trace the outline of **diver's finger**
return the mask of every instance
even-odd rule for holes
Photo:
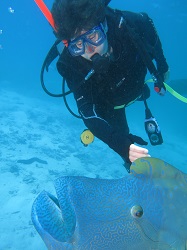
[[[133,162],[138,159],[144,157],[152,157],[149,155],[140,155],[136,156],[138,155],[131,156],[133,155],[129,156],[129,160],[132,162]]]
[[[150,157],[150,154],[149,154],[147,149],[143,148],[140,147],[133,144],[131,144],[129,150],[129,160],[132,162],[134,162],[136,159],[144,157]]]
[[[147,154],[148,153],[148,149],[144,148],[141,147],[134,144],[131,144],[130,147],[130,151],[135,152],[144,153],[142,154]]]

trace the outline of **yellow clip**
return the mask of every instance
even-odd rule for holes
[[[90,130],[86,129],[82,132],[82,133],[80,137],[81,141],[85,147],[86,146],[87,146],[94,141],[94,136],[92,132]]]

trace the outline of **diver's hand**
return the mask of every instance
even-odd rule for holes
[[[166,92],[166,88],[164,83],[166,78],[169,77],[169,71],[168,71],[164,73],[160,73],[158,72],[154,74],[152,74],[152,76],[154,84],[154,89],[159,95],[164,96]]]
[[[164,80],[160,80],[163,79],[164,76],[161,76],[159,81],[155,81],[154,85],[154,89],[160,96],[164,96],[166,92],[166,88],[164,84]]]
[[[132,163],[133,162],[137,159],[143,157],[150,157],[150,156],[147,149],[145,148],[140,147],[134,144],[131,144],[129,150],[129,159]]]
[[[164,83],[167,81],[168,81],[168,80],[170,76],[170,71],[168,68],[168,71],[163,74],[162,78],[163,80],[161,85],[160,90],[158,93],[159,95],[164,96],[166,92],[166,87]]]
[[[154,88],[157,93],[162,96],[164,96],[166,92],[166,87],[164,83],[167,81],[168,81],[168,80],[170,76],[170,71],[168,68],[168,71],[164,73],[160,74],[158,74],[158,76],[154,79],[157,79],[154,84]]]

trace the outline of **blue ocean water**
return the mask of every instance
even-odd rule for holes
[[[33,200],[37,193],[43,189],[52,188],[52,181],[61,174],[87,175],[92,177],[99,176],[107,178],[118,178],[124,174],[119,157],[96,139],[93,145],[87,148],[82,147],[79,140],[80,133],[85,128],[81,121],[77,120],[68,113],[62,99],[49,97],[41,88],[40,79],[40,72],[43,61],[48,51],[55,40],[52,30],[36,5],[34,1],[14,0],[1,1],[0,8],[0,81],[1,105],[0,109],[1,125],[1,151],[0,182],[2,186],[4,200],[0,217],[1,226],[0,233],[0,249],[13,249],[17,250],[28,249],[45,249],[34,229],[30,220],[30,211]],[[110,7],[138,12],[147,12],[153,20],[161,39],[165,55],[170,68],[170,80],[184,79],[187,85],[187,68],[186,64],[187,54],[187,34],[186,30],[187,22],[187,0],[166,0],[118,1],[111,0]],[[164,139],[164,145],[156,147],[148,146],[151,155],[166,161],[187,173],[186,147],[187,135],[187,104],[183,103],[175,98],[168,92],[165,97],[160,97],[153,90],[149,103],[152,111],[161,126]],[[134,104],[128,108],[127,113],[130,126],[134,133],[146,138],[143,124],[144,120],[144,104]],[[61,91],[61,79],[57,72],[54,63],[50,68],[50,72],[46,79],[47,85],[52,90]],[[39,164],[31,165],[21,165],[16,162],[21,159],[27,159],[32,157],[39,157],[48,162],[47,167]],[[77,112],[73,98],[69,97],[69,102],[76,113]],[[45,0],[46,4],[51,7],[53,1]],[[103,154],[107,157],[107,161],[103,161]],[[116,161],[119,166],[115,168]]]

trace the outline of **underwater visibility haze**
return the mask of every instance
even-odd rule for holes
[[[181,250],[185,249],[186,217],[186,184],[187,162],[186,158],[187,146],[187,103],[178,99],[168,92],[163,98],[155,92],[150,82],[151,96],[148,100],[149,105],[161,128],[164,144],[157,146],[153,146],[149,143],[148,148],[152,158],[137,161],[131,168],[131,175],[127,174],[121,158],[106,145],[97,139],[86,148],[81,142],[80,136],[85,127],[82,121],[72,116],[67,109],[62,98],[56,98],[49,96],[43,91],[40,81],[40,72],[44,60],[55,39],[52,29],[33,0],[9,0],[0,2],[0,107],[1,127],[0,140],[1,144],[0,155],[1,159],[0,172],[1,206],[0,219],[0,249],[25,250],[44,249],[50,244],[56,247],[52,235],[64,242],[55,249],[81,249],[82,245],[89,246],[83,249],[109,249],[107,245],[115,242],[109,237],[109,241],[101,241],[100,237],[107,227],[114,228],[114,235],[118,238],[120,232],[123,236],[131,233],[133,241],[119,239],[119,249],[144,249],[150,249],[149,246],[159,249],[174,249]],[[170,78],[166,83],[187,99],[187,34],[186,30],[187,22],[187,0],[153,0],[131,1],[111,0],[109,7],[137,12],[146,12],[153,20],[160,37],[165,55],[170,69]],[[128,121],[132,131],[148,141],[147,135],[144,128],[145,108],[143,103],[135,103],[127,108]],[[55,93],[61,92],[62,80],[57,71],[55,61],[49,67],[49,72],[44,75],[45,82],[48,89]],[[78,114],[75,102],[72,95],[68,95],[67,100],[72,110]],[[132,229],[126,232],[119,227],[121,219]],[[138,205],[138,214],[142,218],[133,218],[133,205]],[[62,203],[64,208],[65,224],[60,224]],[[53,0],[45,0],[46,5],[51,8]],[[142,173],[137,172],[137,166],[142,166]],[[107,208],[112,200],[114,202],[111,210]],[[98,240],[93,240],[98,232]],[[60,233],[67,230],[63,237]],[[70,193],[66,198],[68,187]],[[82,199],[81,205],[76,201]],[[46,206],[43,211],[43,200]],[[149,73],[146,79],[151,79]],[[73,248],[71,242],[76,242]],[[73,215],[76,210],[77,218]],[[110,222],[107,218],[114,218]],[[126,195],[124,201],[123,191]],[[44,239],[45,245],[39,235]],[[61,229],[56,229],[56,224]],[[95,248],[90,247],[92,243]],[[66,208],[70,214],[66,213]]]

